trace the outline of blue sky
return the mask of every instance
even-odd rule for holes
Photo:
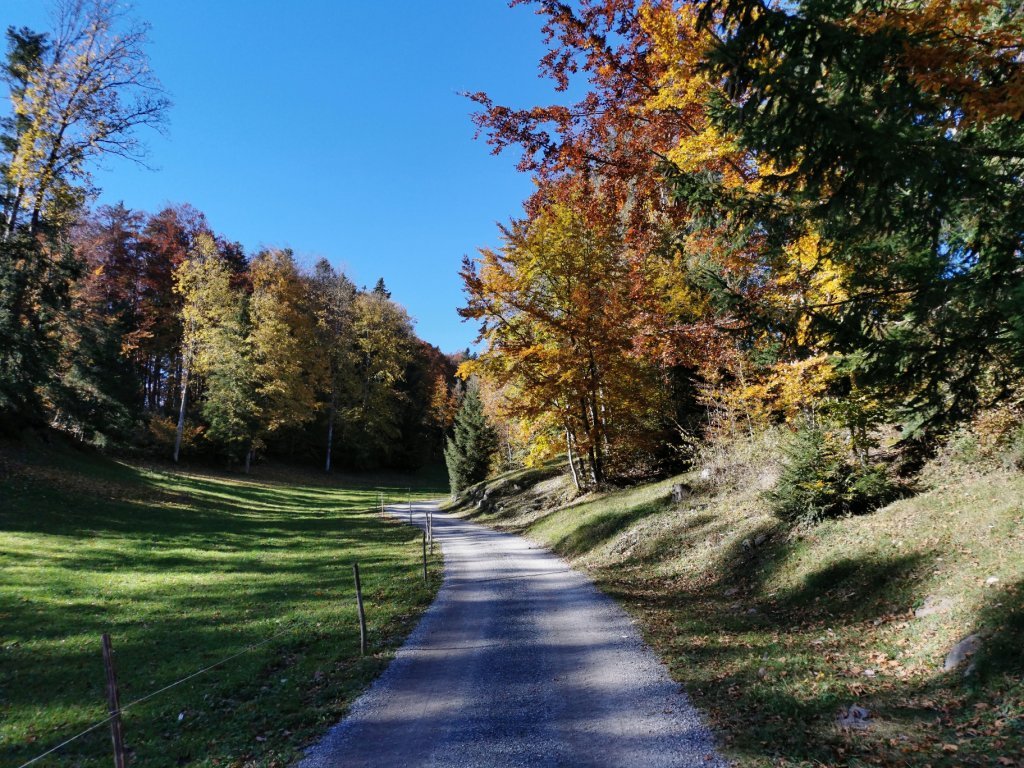
[[[467,347],[475,336],[475,328],[460,321],[454,309],[464,300],[457,272],[462,256],[497,242],[496,222],[521,214],[521,202],[531,191],[530,179],[514,170],[514,155],[492,156],[484,140],[473,141],[472,104],[458,92],[485,90],[499,101],[523,106],[553,99],[551,85],[537,78],[537,62],[542,53],[539,18],[527,7],[510,9],[504,0],[357,2],[350,0],[136,0],[135,15],[151,24],[149,51],[152,67],[174,102],[166,135],[144,134],[154,172],[123,161],[111,161],[95,175],[103,204],[123,200],[128,207],[155,212],[167,202],[189,202],[206,213],[214,229],[254,252],[260,245],[291,246],[304,264],[324,255],[361,285],[371,286],[382,275],[397,301],[409,308],[421,337],[450,353]],[[49,29],[47,0],[3,0],[0,24]]]

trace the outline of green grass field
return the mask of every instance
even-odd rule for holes
[[[382,493],[387,501],[405,501],[410,484],[417,499],[447,494],[441,483],[395,476],[327,481],[312,473],[296,478],[279,471],[269,480],[138,467],[65,448],[28,450],[0,447],[0,764],[18,766],[106,716],[100,635],[112,635],[123,705],[277,634],[274,640],[124,712],[124,727],[131,763],[148,766],[284,766],[342,715],[351,700],[382,668],[436,591],[440,564],[435,561],[430,585],[422,584],[420,533],[369,511]],[[104,726],[35,765],[107,766],[111,760],[109,731]],[[351,563],[360,563],[368,624],[368,656],[360,659]]]
[[[549,500],[535,490],[558,481],[536,482],[550,470],[531,478],[529,471],[495,481],[487,509],[466,513],[483,522],[528,534],[584,569],[637,618],[647,638],[714,725],[727,755],[741,767],[868,766],[1024,766],[1024,474],[1001,472],[947,478],[943,486],[897,502],[871,514],[829,521],[803,531],[790,531],[768,512],[756,489],[744,486],[702,490],[694,476],[586,497],[562,506],[557,487]],[[957,641],[974,632],[985,638],[972,671],[943,672],[944,656]],[[865,729],[838,728],[836,714],[854,703],[872,714]],[[681,479],[692,481],[699,491],[679,505],[670,502],[670,486]],[[925,604],[939,607],[928,615],[914,615]]]

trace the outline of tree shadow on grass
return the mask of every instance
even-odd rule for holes
[[[667,496],[647,503],[608,511],[590,516],[587,520],[556,540],[553,545],[554,549],[561,554],[571,557],[585,554],[605,543],[625,529],[642,519],[665,511],[671,502]]]
[[[974,660],[976,674],[968,676],[968,685],[974,687],[991,679],[1009,675],[1016,678],[1022,696],[1017,714],[1019,728],[1024,736],[1024,578],[995,588],[979,612],[975,623],[984,635],[984,643]]]
[[[258,755],[284,754],[319,731],[318,720],[335,720],[349,697],[385,663],[385,656],[358,658],[351,561],[360,562],[372,653],[398,642],[431,598],[436,579],[424,586],[420,576],[419,531],[365,512],[378,501],[376,493],[349,488],[264,482],[260,479],[165,473],[112,462],[100,456],[67,452],[20,459],[0,479],[0,626],[0,704],[11,739],[0,750],[16,765],[104,715],[99,635],[108,631],[114,639],[124,700],[147,693],[286,629],[287,633],[131,711],[126,719],[130,745],[147,765],[176,765],[200,758],[239,764]],[[97,738],[74,743],[45,765],[103,763],[110,744],[99,730]],[[253,744],[255,734],[267,736],[262,747]]]
[[[1007,584],[980,612],[975,625],[986,637],[973,673],[965,677],[963,668],[946,674],[937,658],[931,671],[904,668],[895,642],[914,619],[907,613],[929,572],[931,559],[919,554],[843,558],[813,571],[789,590],[772,594],[764,586],[793,550],[790,542],[780,542],[768,551],[752,552],[738,543],[722,558],[734,567],[718,580],[688,589],[671,582],[631,581],[613,568],[597,573],[604,589],[647,618],[648,637],[698,704],[710,714],[730,752],[753,764],[810,765],[995,766],[997,757],[1024,754],[1024,605],[1024,583]],[[856,703],[871,712],[870,726],[862,731],[842,730],[835,724],[838,711]]]

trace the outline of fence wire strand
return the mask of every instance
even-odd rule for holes
[[[223,665],[236,658],[268,644],[278,638],[295,630],[296,626],[292,625],[260,641],[245,647],[234,654],[207,666],[161,688],[151,692],[124,705],[117,712],[110,715],[41,754],[20,765],[18,768],[26,768],[101,727],[128,710],[184,683]]]

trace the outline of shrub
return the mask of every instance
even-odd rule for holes
[[[971,423],[959,426],[938,446],[934,456],[923,469],[919,479],[924,487],[938,487],[948,482],[951,477],[969,477],[1000,470],[1024,470],[1024,419],[1020,405],[1012,406],[1003,406],[979,413]]]
[[[699,485],[709,493],[719,493],[731,490],[753,488],[764,489],[773,486],[778,475],[781,431],[776,427],[732,434],[720,433],[705,442],[693,447],[693,463],[701,468]]]
[[[176,418],[172,416],[166,416],[152,415],[149,419],[148,426],[149,432],[148,439],[140,444],[140,448],[147,449],[153,455],[162,458],[170,458],[173,453],[177,424]],[[191,456],[199,452],[203,431],[203,427],[186,422],[182,438],[182,453],[187,456]]]
[[[806,426],[795,433],[783,448],[783,461],[779,477],[774,487],[764,494],[774,514],[785,521],[801,524],[810,523],[824,518],[869,511],[896,497],[896,489],[882,466],[851,462],[846,444],[836,433],[825,431],[816,426]]]

